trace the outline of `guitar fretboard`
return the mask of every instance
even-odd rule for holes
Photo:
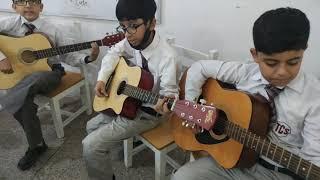
[[[95,42],[96,44],[97,42],[98,46],[103,46],[103,44],[102,40],[95,40],[97,41],[92,41],[88,42],[80,43],[58,47],[51,48],[35,51],[33,52],[36,59],[41,59],[64,54],[68,53],[82,50],[91,48],[91,43]]]
[[[255,135],[254,133],[250,132],[243,128],[229,121],[226,121],[226,132],[228,136],[232,138],[241,143],[247,147],[257,152],[257,153],[265,156],[271,160],[279,164],[302,177],[306,179],[316,180],[320,180],[320,168],[317,166],[288,151],[283,148],[278,146],[267,139],[260,136]]]
[[[159,98],[163,98],[164,97],[160,95],[155,93],[149,92],[151,91],[144,90],[140,88],[126,84],[122,93],[126,95],[134,98],[146,103],[150,103],[155,105],[157,102]]]

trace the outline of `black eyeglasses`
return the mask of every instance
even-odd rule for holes
[[[127,27],[125,27],[121,26],[121,25],[116,28],[117,31],[120,32],[124,33],[127,32],[130,34],[135,34],[137,31],[137,27],[138,29],[141,25],[145,24],[143,23],[139,24],[136,24],[138,25],[134,24],[130,25]]]
[[[41,4],[41,0],[15,0],[14,3],[15,4],[19,6],[27,6],[28,3],[30,6],[37,5]]]

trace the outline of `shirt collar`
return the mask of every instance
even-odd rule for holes
[[[154,51],[158,46],[160,42],[160,35],[159,37],[158,33],[155,33],[154,37],[150,45],[145,48],[145,49],[141,51],[142,55],[148,60],[152,55],[152,54]]]
[[[269,83],[262,75],[260,71],[259,66],[256,66],[257,70],[257,71],[252,77],[253,80],[259,81],[260,80],[262,84],[269,84]]]
[[[304,81],[304,76],[302,70],[300,70],[300,71],[296,77],[285,87],[287,87],[296,91],[299,93],[301,93],[303,91]],[[260,71],[260,70],[252,76],[252,79],[255,80],[260,80],[262,84],[269,84],[269,83],[262,75]]]
[[[302,93],[304,86],[305,81],[304,74],[300,68],[300,73],[299,71],[298,75],[286,86],[300,93]]]
[[[41,22],[40,17],[35,20],[31,22],[27,21],[23,16],[20,16],[21,22],[21,27],[24,26],[24,23],[29,23],[33,24],[36,28],[37,29],[39,30],[40,26],[41,28],[42,22],[41,24],[42,20]]]

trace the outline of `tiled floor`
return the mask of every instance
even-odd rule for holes
[[[41,120],[44,137],[50,149],[41,158],[34,167],[27,171],[21,171],[15,167],[17,163],[27,148],[27,143],[22,129],[16,120],[10,115],[0,111],[0,180],[27,180],[31,179],[42,180],[56,180],[60,179],[75,180],[83,180],[88,179],[82,157],[82,147],[81,142],[85,135],[85,126],[87,121],[96,114],[89,116],[83,114],[69,125],[65,129],[65,139],[57,139],[49,111],[42,111],[39,114]],[[114,160],[114,170],[117,176],[117,180],[150,180],[154,179],[154,156],[151,150],[145,150],[133,158],[133,168],[126,169],[122,160]],[[176,158],[183,162],[186,156],[179,150],[172,152]],[[173,169],[168,168],[169,172]]]

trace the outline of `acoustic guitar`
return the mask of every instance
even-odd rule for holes
[[[270,109],[265,99],[258,95],[254,95],[243,92],[225,88],[225,84],[213,79],[208,79],[202,89],[202,95],[207,104],[218,109],[216,119],[212,120],[210,125],[205,125],[213,127],[211,130],[205,129],[201,132],[194,134],[190,128],[186,128],[184,125],[204,127],[204,119],[199,120],[184,118],[193,115],[188,112],[183,112],[187,115],[182,117],[175,113],[171,119],[173,130],[173,134],[176,144],[185,150],[194,151],[205,151],[215,159],[219,164],[225,168],[242,167],[250,167],[256,163],[258,155],[262,155],[279,164],[296,174],[305,179],[309,179],[316,180],[320,179],[320,168],[312,163],[296,155],[273,143],[266,138],[268,131],[270,113]],[[183,97],[185,79],[180,84]],[[200,112],[202,109],[196,109]]]
[[[50,41],[47,36],[41,33],[36,33],[23,37],[12,37],[4,35],[0,35],[0,49],[3,53],[8,59],[11,63],[14,71],[14,73],[10,74],[5,74],[0,71],[0,89],[8,89],[14,86],[26,76],[34,72],[43,71],[49,71],[51,70],[47,63],[47,58],[54,56],[82,50],[91,48],[91,43],[96,42],[100,46],[111,46],[120,41],[124,38],[124,34],[120,33],[112,35],[107,36],[101,40],[92,41],[88,42],[80,43],[58,47],[53,47]]]
[[[151,92],[153,85],[153,77],[151,73],[144,70],[137,66],[132,67],[128,65],[125,59],[121,57],[114,71],[111,75],[106,85],[106,90],[109,96],[107,97],[101,97],[95,96],[93,104],[93,109],[97,112],[113,113],[119,115],[132,119],[136,117],[136,113],[142,102],[151,104],[155,105],[159,99],[164,97],[156,93]],[[172,111],[180,115],[187,111],[192,114],[193,114],[193,118],[198,120],[203,119],[205,122],[202,124],[204,128],[208,130],[212,128],[213,122],[210,122],[215,119],[216,113],[215,108],[209,106],[199,105],[195,103],[184,100],[179,100],[176,98],[170,98],[168,101],[168,108]],[[197,108],[202,109],[198,112]]]

